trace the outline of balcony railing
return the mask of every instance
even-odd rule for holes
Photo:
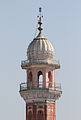
[[[20,91],[25,91],[31,89],[49,89],[61,91],[61,84],[59,83],[55,83],[54,87],[53,85],[52,87],[52,83],[45,83],[48,84],[45,88],[42,83],[39,83],[39,84],[36,82],[30,82],[28,83],[21,83],[20,86]]]
[[[32,62],[28,60],[25,60],[21,61],[21,63],[22,67],[24,65],[28,65],[26,64],[32,63]],[[51,63],[56,64],[60,64],[59,61],[55,60],[51,60]],[[39,63],[43,62],[46,63],[48,63],[44,60],[38,60]],[[37,64],[37,60],[35,61],[34,59],[33,61],[34,64],[36,62]]]

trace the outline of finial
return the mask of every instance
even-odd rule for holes
[[[42,8],[39,8],[39,17],[38,15],[39,19],[38,22],[39,26],[38,29],[40,33],[42,33],[40,32],[44,29],[41,27],[42,23],[42,19],[43,17],[41,13],[42,12]]]

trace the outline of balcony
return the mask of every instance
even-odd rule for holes
[[[48,87],[43,87],[43,84],[41,83],[39,84],[36,82],[30,82],[28,83],[21,83],[20,86],[20,91],[26,91],[32,89],[45,89],[56,90],[54,91],[58,90],[56,91],[61,91],[61,84],[59,83],[55,83],[55,87],[49,86],[53,84],[51,82],[47,83],[48,85]],[[37,84],[39,85],[37,87],[35,86]]]
[[[50,84],[49,87],[45,88],[44,86],[43,88],[41,82],[38,87],[37,87],[33,85],[37,83],[27,83],[29,84],[25,83],[21,83],[20,86],[20,94],[22,98],[23,96],[23,100],[24,99],[26,103],[38,102],[42,102],[49,101],[54,102],[60,98],[62,93],[61,88],[61,84],[55,84],[55,87],[54,88],[50,87]]]
[[[60,64],[59,61],[55,60],[50,60],[52,61],[46,60],[48,61],[44,60],[35,60],[37,61],[33,60],[32,62],[28,60],[23,60],[22,62],[21,60],[21,65],[22,69],[28,69],[26,68],[32,65],[40,64],[41,66],[43,64],[47,66],[48,65],[54,66],[55,69],[59,69],[60,68]]]

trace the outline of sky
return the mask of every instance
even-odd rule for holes
[[[55,50],[55,55],[54,60],[59,60],[61,65],[61,69],[55,71],[55,80],[57,83],[61,83],[62,89],[62,94],[61,98],[57,101],[56,106],[56,120],[80,120],[81,118],[81,52],[81,0],[0,0],[0,120],[25,120],[25,114],[26,116],[25,109],[25,104],[24,100],[20,97],[19,91],[20,83],[26,81],[26,71],[21,69],[21,60],[26,60],[26,54],[29,43],[33,40],[35,33],[38,19],[37,18],[38,12],[38,8],[42,6],[43,16],[43,33],[46,38],[51,42]]]

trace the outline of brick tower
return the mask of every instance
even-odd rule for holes
[[[55,106],[56,100],[58,100],[61,95],[62,91],[61,90],[61,85],[55,83],[55,70],[60,68],[60,66],[59,62],[54,60],[54,49],[51,43],[44,37],[42,33],[41,34],[42,29],[41,24],[42,26],[42,21],[41,8],[39,8],[39,13],[40,13],[38,17],[39,17],[38,23],[39,27],[38,26],[39,33],[33,40],[28,47],[27,52],[27,60],[21,62],[21,65],[22,69],[25,69],[27,73],[27,79],[26,83],[21,83],[20,86],[20,92],[21,98],[22,96],[26,103],[26,120],[56,120]]]

